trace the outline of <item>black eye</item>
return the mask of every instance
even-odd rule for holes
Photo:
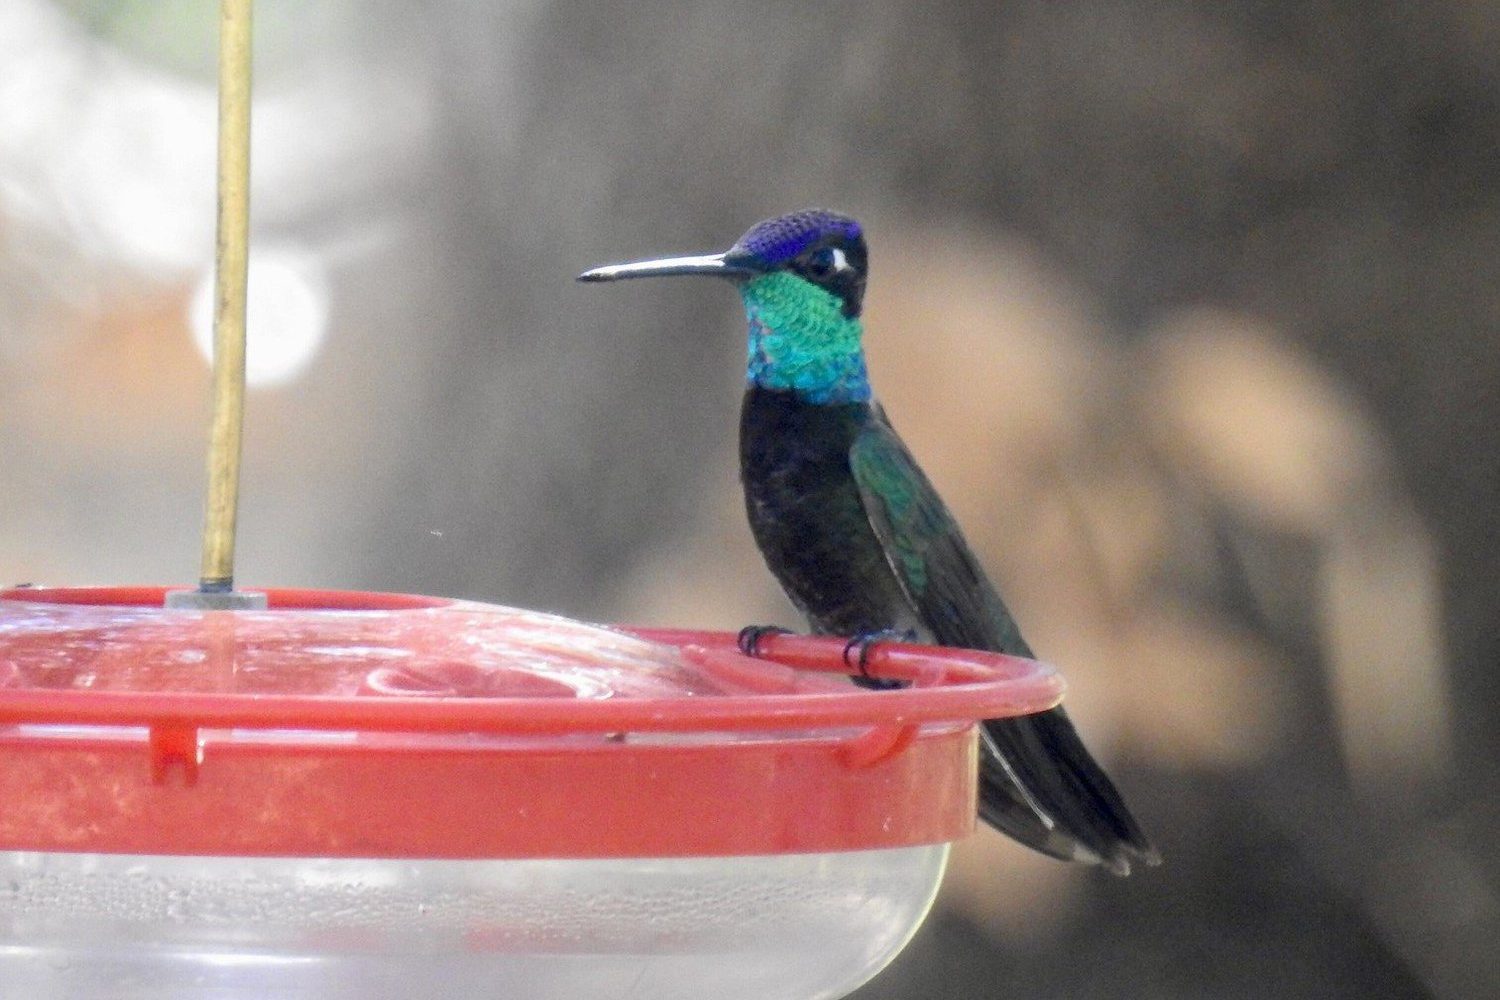
[[[814,251],[808,259],[807,269],[812,276],[818,278],[827,278],[834,274],[839,268],[838,256],[833,248],[825,247]]]

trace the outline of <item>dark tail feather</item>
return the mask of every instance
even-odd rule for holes
[[[1057,708],[1037,715],[984,722],[981,737],[980,814],[988,823],[1030,847],[1056,858],[1097,862],[1117,874],[1128,874],[1133,860],[1155,866],[1161,859],[1134,819],[1110,779],[1088,753],[1063,709]]]
[[[990,757],[981,767],[979,782],[979,814],[981,819],[995,829],[1026,846],[1060,860],[1101,863],[1102,859],[1075,839],[1055,827],[1050,827],[1043,822],[1034,806],[1019,794],[1016,785],[1002,768]]]

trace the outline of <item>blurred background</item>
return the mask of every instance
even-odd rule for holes
[[[744,357],[738,301],[712,282],[577,287],[573,274],[611,259],[722,249],[757,219],[816,203],[860,216],[873,246],[866,328],[875,385],[894,421],[952,505],[1042,656],[1066,671],[1073,713],[1167,859],[1126,880],[1041,859],[984,830],[961,845],[935,916],[910,950],[859,997],[1492,997],[1500,994],[1500,543],[1500,6],[1475,0],[1414,5],[1349,2],[834,2],[777,9],[736,2],[258,2],[249,411],[238,567],[240,582],[462,595],[604,620],[735,628],[750,622],[798,623],[754,553],[739,502],[734,442]],[[5,0],[0,6],[0,583],[189,582],[196,574],[208,395],[206,342],[213,218],[215,5],[202,0]]]

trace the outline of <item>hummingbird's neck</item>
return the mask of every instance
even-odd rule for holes
[[[845,315],[842,299],[789,272],[773,272],[745,282],[740,288],[749,323],[747,383],[764,388],[788,390],[813,403],[869,402],[871,394],[861,342],[862,326],[859,318]]]

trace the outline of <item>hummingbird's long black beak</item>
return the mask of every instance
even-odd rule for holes
[[[599,282],[641,277],[684,275],[715,275],[731,278],[747,277],[757,273],[754,269],[731,259],[727,253],[719,254],[665,258],[601,266],[580,274],[577,280],[584,282]]]

